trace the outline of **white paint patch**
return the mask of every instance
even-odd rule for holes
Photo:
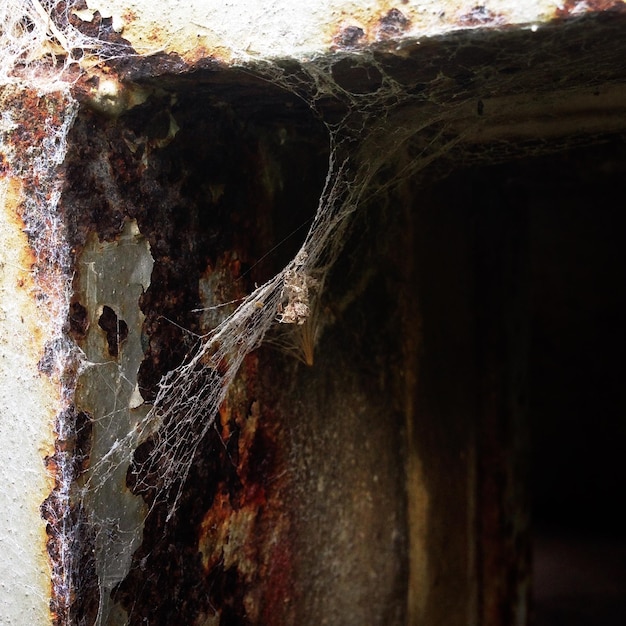
[[[343,26],[357,25],[364,29],[364,43],[376,40],[377,23],[394,7],[410,21],[401,35],[401,39],[429,37],[460,29],[480,26],[499,25],[526,25],[545,22],[554,16],[555,0],[492,0],[479,4],[488,23],[477,24],[462,18],[476,11],[476,0],[411,0],[394,4],[381,0],[310,0],[306,2],[290,0],[227,0],[223,2],[200,0],[192,0],[182,3],[177,0],[88,0],[89,10],[116,17],[118,28],[123,28],[124,36],[138,52],[147,54],[162,51],[175,51],[189,59],[214,54],[236,60],[249,60],[253,58],[304,58],[329,51],[334,45],[333,39]]]
[[[5,626],[37,626],[51,624],[49,605],[51,588],[51,574],[46,545],[46,524],[40,513],[40,506],[52,489],[53,483],[44,466],[45,455],[51,454],[54,439],[53,424],[60,401],[59,394],[47,376],[39,371],[37,365],[42,355],[45,320],[33,301],[32,276],[24,260],[28,258],[28,242],[20,227],[19,218],[13,214],[16,196],[11,192],[9,178],[0,179],[0,325],[0,625]]]

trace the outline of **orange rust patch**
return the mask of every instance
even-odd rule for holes
[[[125,24],[132,22],[137,20],[137,14],[131,10],[127,9],[121,16]]]
[[[219,410],[220,436],[226,446],[233,436],[238,446],[230,451],[229,459],[241,483],[241,495],[233,499],[231,487],[224,481],[219,487],[212,506],[206,513],[201,525],[199,550],[203,556],[203,565],[208,572],[219,563],[223,561],[226,568],[235,565],[240,569],[248,570],[255,561],[257,537],[254,531],[255,522],[261,507],[267,504],[267,496],[265,486],[251,479],[252,470],[249,466],[254,460],[251,454],[256,438],[263,435],[258,431],[258,406],[254,402],[247,418],[240,416],[230,403],[225,402]],[[238,546],[236,554],[232,553],[232,547],[235,542]]]
[[[247,412],[240,401],[239,392],[235,387],[230,398],[221,406],[217,427],[224,446],[226,465],[211,506],[204,514],[198,533],[198,550],[207,580],[212,581],[211,602],[218,614],[228,610],[224,604],[226,595],[235,591],[223,591],[229,580],[236,580],[237,597],[251,623],[282,624],[283,617],[289,612],[288,603],[292,594],[292,549],[289,537],[289,521],[282,509],[279,463],[279,439],[272,415],[266,415],[257,401],[252,401]],[[256,379],[258,364],[257,356],[249,355],[244,366],[244,380]],[[283,608],[277,614],[276,607]]]
[[[7,222],[20,234],[20,244],[12,247],[11,251],[13,256],[12,262],[18,270],[15,275],[15,287],[18,292],[25,293],[30,297],[34,308],[39,301],[45,301],[48,297],[47,292],[42,291],[42,277],[38,276],[36,282],[33,270],[37,263],[37,256],[28,241],[25,231],[26,225],[21,214],[21,208],[24,201],[24,186],[21,180],[12,176],[7,179],[4,210]],[[46,355],[45,344],[47,339],[45,327],[40,323],[30,323],[27,328],[30,336],[29,347],[35,359],[44,359]]]
[[[24,200],[24,186],[20,179],[10,176],[6,192],[6,204],[5,209],[8,221],[14,225],[18,229],[23,232],[26,226],[20,212],[21,206]],[[16,264],[24,270],[18,280],[17,286],[22,289],[28,283],[29,288],[33,288],[31,270],[36,261],[36,257],[32,249],[25,242],[25,246],[20,246],[19,250],[12,250],[13,254],[17,254]]]

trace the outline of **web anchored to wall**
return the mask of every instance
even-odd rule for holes
[[[96,420],[102,424],[133,410],[132,417],[101,433],[87,460],[78,442],[85,427],[72,407],[77,378],[86,371],[103,371],[108,367],[70,344],[64,330],[70,313],[72,260],[65,223],[58,217],[59,176],[79,101],[107,113],[123,115],[132,104],[156,97],[160,89],[126,83],[110,77],[144,61],[103,21],[100,33],[86,33],[76,13],[83,5],[47,0],[9,0],[0,7],[0,88],[39,93],[41,104],[58,100],[65,101],[37,119],[28,140],[36,148],[10,158],[13,175],[28,177],[33,185],[25,202],[24,219],[37,258],[33,270],[42,291],[56,289],[50,305],[55,322],[50,331],[49,351],[42,359],[42,366],[63,385],[65,405],[60,410],[57,451],[50,463],[57,487],[43,509],[50,526],[55,588],[54,610],[59,624],[69,620],[76,581],[72,557],[87,538],[96,545],[95,569],[100,595],[96,623],[124,623],[110,600],[110,593],[125,576],[143,528],[135,521],[166,502],[166,524],[174,514],[201,443],[213,427],[214,420],[245,357],[267,341],[278,344],[308,366],[314,363],[316,342],[326,323],[321,302],[328,276],[340,254],[356,211],[382,197],[400,181],[411,179],[436,162],[498,160],[526,144],[530,150],[542,149],[529,131],[511,150],[506,121],[520,109],[532,116],[533,98],[521,95],[525,88],[541,92],[549,55],[528,76],[524,87],[518,73],[499,74],[493,68],[507,63],[486,39],[477,48],[493,62],[458,73],[458,63],[449,61],[466,45],[453,37],[441,55],[442,66],[432,65],[421,73],[406,69],[410,51],[395,49],[388,41],[366,49],[344,49],[295,63],[254,59],[242,52],[231,67],[296,96],[321,120],[327,130],[330,155],[326,177],[308,233],[293,259],[281,271],[239,300],[215,304],[214,328],[192,340],[183,362],[163,376],[149,405],[137,393],[136,371],[142,358],[139,339],[133,349],[132,374],[112,372],[114,402]],[[82,290],[111,294],[131,283],[147,290],[153,265],[149,247],[133,221],[127,220],[118,245],[129,245],[128,261],[136,273],[109,281],[108,286],[83,281]],[[100,274],[115,272],[118,249],[93,240],[84,243],[83,263],[99,269]],[[23,102],[16,96],[3,111],[3,144],[11,145],[30,123],[20,111]],[[592,84],[611,79],[572,61],[561,61],[561,95],[567,95],[585,71]],[[132,477],[135,493],[145,495],[142,504],[120,498],[118,518],[98,503],[112,499],[127,475]],[[131,323],[130,315],[109,308],[98,311],[99,326],[123,332],[116,314]],[[481,141],[481,133],[490,133],[492,154],[466,149]],[[501,114],[491,126],[484,121],[491,105]],[[528,49],[528,31],[516,42],[523,57]],[[176,141],[176,120],[171,116],[167,142]],[[92,88],[84,75],[96,75],[101,86]],[[150,167],[151,152],[144,149],[141,166]],[[148,441],[147,454],[138,459],[136,450]],[[103,184],[102,193],[114,193],[114,189]],[[96,164],[100,173],[111,165]],[[133,323],[142,325],[139,313]],[[549,103],[558,108],[558,98]]]
[[[269,340],[308,365],[314,363],[316,342],[327,320],[320,305],[327,277],[341,251],[353,215],[375,193],[380,194],[395,182],[374,183],[378,172],[417,130],[412,123],[389,135],[385,129],[384,113],[400,100],[399,87],[392,83],[375,95],[355,96],[333,84],[331,68],[310,64],[297,81],[286,76],[278,65],[255,68],[270,84],[277,84],[307,100],[313,109],[332,92],[344,110],[335,121],[327,123],[330,158],[324,184],[311,225],[300,249],[284,269],[241,300],[220,302],[204,313],[216,324],[207,334],[197,337],[186,334],[189,349],[182,364],[164,375],[148,410],[135,408],[127,422],[127,434],[119,430],[119,426],[103,426],[129,409],[136,384],[136,363],[134,378],[127,373],[122,381],[110,379],[109,388],[126,389],[119,392],[120,406],[110,405],[102,413],[94,414],[94,440],[100,442],[98,451],[92,448],[89,468],[79,482],[99,557],[95,567],[99,576],[100,608],[99,620],[105,623],[115,609],[108,599],[127,573],[133,551],[141,540],[141,527],[136,524],[165,502],[168,512],[164,524],[174,517],[190,473],[206,438],[214,428],[214,420],[243,361],[250,352]],[[125,269],[142,268],[143,279],[133,278],[147,290],[149,283],[150,253],[139,232],[127,227],[116,245],[89,244],[80,261],[102,286],[98,302],[109,303],[131,328],[135,326],[131,314],[112,304],[114,288],[130,290],[110,277],[116,265],[101,261],[109,253],[118,258],[136,242],[137,257],[126,258]],[[408,159],[400,176],[409,176],[459,139],[445,136],[438,118],[423,125],[432,128],[424,146],[416,148],[415,159]],[[86,355],[92,383],[82,384],[95,389],[95,380],[104,378],[107,366]],[[134,493],[144,495],[145,511],[135,498],[118,496],[128,475]],[[113,519],[110,503],[115,500],[123,514]],[[130,336],[122,348],[126,355],[131,353]],[[377,156],[363,159],[361,150]],[[88,292],[87,278],[81,280],[83,290]],[[368,151],[365,138],[377,147]]]
[[[296,93],[314,108],[321,99],[335,98],[342,106],[338,118],[327,124],[331,155],[326,179],[308,235],[292,261],[281,272],[240,301],[217,309],[221,312],[231,310],[214,329],[197,340],[181,365],[164,376],[149,410],[135,410],[131,419],[120,419],[140,404],[128,366],[122,377],[116,366],[97,360],[87,347],[79,354],[63,333],[70,310],[71,257],[64,223],[57,211],[61,180],[57,176],[66,151],[66,141],[78,108],[68,90],[79,80],[83,51],[92,48],[105,58],[120,51],[75,31],[67,10],[59,14],[55,3],[4,3],[2,17],[3,75],[5,84],[38,92],[41,105],[58,99],[51,94],[61,91],[68,103],[44,116],[42,126],[32,129],[40,139],[41,152],[25,152],[14,160],[14,174],[28,173],[37,186],[23,212],[37,259],[34,270],[44,291],[57,283],[57,292],[49,300],[54,320],[43,365],[63,387],[66,406],[61,408],[57,427],[58,443],[48,468],[55,474],[56,488],[42,509],[50,529],[54,592],[52,607],[58,624],[72,621],[73,607],[82,584],[77,564],[87,546],[95,546],[94,567],[99,587],[96,623],[125,623],[109,595],[128,572],[132,555],[141,539],[141,521],[157,503],[165,501],[172,516],[200,444],[211,428],[219,408],[245,356],[264,342],[267,335],[310,366],[313,362],[315,342],[322,323],[319,304],[326,277],[340,251],[351,216],[371,191],[369,183],[388,158],[387,148],[374,160],[358,165],[364,137],[373,138],[384,124],[381,115],[405,98],[399,85],[386,78],[375,93],[357,97],[333,83],[331,62],[312,62],[292,77],[277,64],[252,65],[250,69],[268,81]],[[116,246],[134,243],[141,234],[130,230],[114,245],[87,244],[80,263],[89,268],[83,286],[101,299],[127,289],[132,280],[146,288],[150,281],[151,258],[145,244],[133,247],[139,256],[124,261],[136,274],[127,276],[117,264],[121,253]],[[15,144],[16,133],[40,121],[23,117],[23,100],[17,96],[3,114],[5,144]],[[77,379],[81,380],[83,400],[92,393],[101,410],[93,413],[91,426],[71,406]],[[145,493],[147,510],[136,497],[120,495],[130,467],[135,477],[135,493]],[[416,131],[411,127],[383,139],[395,148]],[[136,448],[147,441],[151,442],[148,458],[133,459]],[[132,327],[142,323],[129,313],[118,310]],[[94,437],[87,460],[84,440],[90,431]],[[130,370],[139,368],[140,353],[135,350]],[[122,91],[106,95],[112,102],[125,97]],[[104,286],[102,277],[122,271]],[[109,393],[97,385],[106,378]],[[371,58],[358,61],[373,68]]]

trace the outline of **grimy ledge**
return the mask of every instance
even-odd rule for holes
[[[563,266],[551,246],[565,254],[564,217],[551,244],[539,246],[553,205],[603,215],[606,188],[616,189],[626,170],[626,4],[618,0],[425,1],[321,0],[307,1],[2,0],[0,21],[0,625],[380,626],[524,626],[532,622],[529,366],[535,316],[555,310],[544,282]],[[615,223],[609,220],[593,256],[615,244]],[[597,202],[583,202],[593,181]],[[612,306],[623,302],[621,281]]]

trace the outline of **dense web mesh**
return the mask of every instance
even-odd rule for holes
[[[49,88],[59,79],[68,80],[72,73],[88,60],[90,64],[112,57],[121,52],[121,48],[100,38],[84,34],[74,26],[76,19],[72,12],[77,2],[60,2],[56,0],[4,0],[0,5],[0,45],[2,52],[0,59],[0,84],[28,78],[42,88]]]
[[[457,145],[464,136],[450,132],[446,121],[455,116],[455,106],[439,104],[418,120],[402,108],[414,97],[387,74],[371,53],[339,54],[306,60],[295,69],[288,64],[260,62],[241,55],[241,67],[301,97],[326,123],[330,145],[328,171],[312,224],[299,251],[283,270],[235,305],[219,308],[223,319],[206,335],[197,337],[182,364],[162,377],[155,400],[137,423],[121,434],[99,458],[92,458],[78,497],[92,502],[107,493],[107,483],[129,467],[134,475],[134,493],[143,493],[150,506],[165,502],[171,519],[200,444],[214,424],[214,419],[246,355],[266,341],[271,341],[310,366],[314,361],[315,345],[324,324],[320,303],[328,274],[340,253],[354,213],[399,180],[411,176]],[[83,63],[105,60],[121,53],[120,49],[78,31],[71,23],[71,4],[42,0],[6,0],[0,7],[0,77],[4,83],[25,79],[42,91],[70,82]],[[128,558],[134,549],[140,528],[120,538],[120,520],[97,515],[96,507],[87,521],[100,540],[96,542],[102,561],[113,563],[125,551]],[[337,67],[347,58],[353,66],[380,78],[374,87],[358,93],[336,82]],[[65,140],[75,115],[75,107],[68,107],[64,122],[45,129],[47,141],[56,146],[52,166],[57,167],[65,155]],[[58,489],[63,506],[68,506],[76,473],[71,470],[72,460],[67,458]],[[41,231],[59,235],[50,247],[62,256],[59,263],[70,275],[68,252],[61,225]],[[72,564],[67,556],[58,566],[66,605],[71,603]],[[99,570],[101,593],[109,593],[124,573],[107,576],[106,568]],[[35,212],[54,217],[59,190]],[[70,362],[67,343],[58,342],[57,359]],[[96,623],[106,623],[109,615],[103,597]],[[62,323],[68,315],[69,292],[60,299],[66,309],[56,313]],[[150,443],[144,458],[133,458],[139,445]],[[72,545],[72,527],[67,519],[65,547]],[[60,376],[68,386],[69,397],[74,377]],[[81,368],[98,367],[83,356]],[[391,175],[387,168],[393,156],[398,164]],[[60,425],[59,437],[70,439]]]
[[[158,507],[167,511],[166,522],[171,522],[181,502],[184,487],[200,449],[246,356],[265,342],[273,343],[308,366],[315,363],[315,348],[326,323],[322,301],[328,277],[343,248],[355,213],[388,194],[392,187],[454,154],[454,159],[503,160],[519,149],[518,143],[504,140],[498,144],[499,154],[473,155],[464,140],[484,124],[482,101],[476,96],[481,88],[489,97],[491,88],[505,96],[551,90],[558,81],[561,98],[581,80],[575,53],[555,61],[533,56],[535,82],[528,85],[521,80],[522,64],[506,62],[507,50],[486,55],[489,61],[471,61],[459,69],[462,50],[447,51],[458,73],[431,67],[428,85],[404,84],[383,64],[383,53],[401,58],[404,51],[372,45],[365,49],[344,49],[297,61],[259,59],[232,49],[233,66],[301,98],[326,126],[330,150],[327,174],[308,233],[294,257],[281,271],[241,300],[220,303],[204,318],[215,323],[205,336],[187,335],[189,349],[181,364],[164,375],[150,404],[134,396],[135,383],[114,370],[113,407],[97,419],[102,423],[118,421],[122,426],[109,437],[103,437],[89,459],[77,459],[78,418],[72,409],[79,377],[86,371],[105,371],[112,363],[97,363],[73,344],[66,333],[72,295],[73,261],[66,231],[58,210],[67,137],[79,109],[71,90],[83,72],[135,53],[111,27],[83,26],[76,12],[87,5],[80,0],[0,0],[0,102],[6,105],[2,90],[20,85],[45,100],[58,102],[31,124],[41,125],[23,142],[30,146],[19,155],[14,148],[17,135],[26,136],[29,123],[18,96],[0,111],[1,151],[15,177],[27,180],[22,218],[37,258],[32,270],[40,289],[39,306],[49,309],[48,348],[41,360],[41,370],[56,378],[62,388],[63,405],[59,410],[56,454],[49,466],[56,488],[42,509],[51,529],[51,553],[54,595],[53,608],[59,624],[68,623],[77,583],[75,555],[93,545],[98,599],[95,624],[126,623],[109,596],[124,578],[143,531],[143,521]],[[99,505],[126,487],[127,476],[133,487],[127,500],[114,500],[108,508]],[[488,66],[484,77],[472,72],[472,63]],[[593,81],[603,82],[602,68],[593,68]],[[124,389],[126,406],[117,406],[118,389]],[[554,63],[559,63],[559,81],[549,70]],[[176,128],[172,126],[165,141],[175,140]],[[117,418],[134,410],[133,418],[125,422]],[[481,58],[480,46],[469,50]],[[116,190],[103,184],[103,193]]]
[[[327,177],[312,224],[303,244],[291,262],[278,274],[255,290],[211,332],[200,338],[184,363],[161,379],[157,396],[141,430],[140,441],[152,437],[153,446],[148,458],[135,468],[139,476],[158,477],[159,492],[155,497],[168,499],[171,514],[175,509],[180,490],[201,440],[213,426],[213,418],[224,399],[230,385],[246,355],[266,341],[278,346],[308,365],[313,365],[315,345],[325,322],[320,304],[326,279],[342,249],[354,212],[372,200],[371,195],[384,193],[394,180],[373,184],[382,168],[387,165],[394,151],[399,150],[419,130],[412,126],[389,135],[385,121],[377,118],[378,113],[369,114],[368,108],[375,110],[375,99],[388,100],[390,93],[386,86],[382,95],[370,96],[366,106],[356,110],[358,114],[345,116],[341,122],[328,126],[331,146]],[[418,156],[405,164],[401,177],[407,176],[437,157],[438,152],[450,149],[459,139],[450,139],[438,131],[437,121],[429,120],[434,132]],[[318,82],[322,76],[330,76],[322,69],[311,65],[311,78]],[[319,87],[318,93],[327,97],[331,85]],[[375,157],[362,158],[362,150]],[[146,490],[153,490],[155,485],[145,485]],[[274,80],[283,81],[279,75]]]

